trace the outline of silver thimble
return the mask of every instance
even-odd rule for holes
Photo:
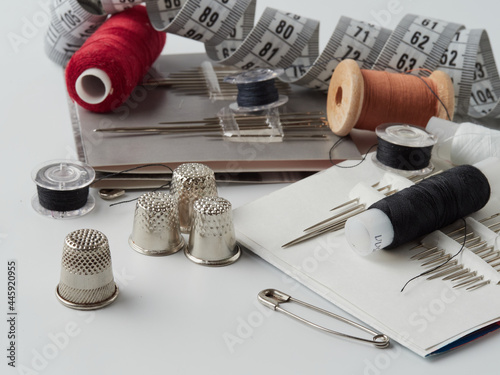
[[[185,242],[180,232],[177,203],[172,195],[161,192],[148,192],[140,197],[136,204],[133,227],[132,233],[129,238],[129,243],[132,248],[138,252],[146,255],[159,256],[172,254],[180,250],[185,247]]]
[[[111,264],[111,256],[108,241],[105,235],[97,230],[89,229],[80,229],[72,232],[66,236],[63,249],[61,275],[59,283],[56,290],[56,294],[61,303],[68,307],[83,310],[89,310],[101,308],[111,303],[117,298],[119,290],[114,281]]]
[[[206,197],[198,200],[194,203],[193,210],[194,214],[192,227],[189,240],[189,245],[185,252],[186,256],[191,260],[196,263],[209,266],[223,266],[231,264],[239,258],[241,253],[240,247],[237,245],[235,235],[232,217],[232,207],[230,202],[223,198],[219,197]]]
[[[210,196],[217,196],[217,190],[214,172],[208,166],[198,163],[187,163],[181,165],[175,169],[172,176],[171,191],[177,201],[179,213],[180,228],[183,233],[189,233],[191,229],[193,211],[193,203],[198,199]]]

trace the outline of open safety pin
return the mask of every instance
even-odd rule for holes
[[[390,339],[386,335],[378,333],[357,323],[335,314],[294,298],[284,293],[274,289],[265,289],[258,294],[258,300],[265,306],[269,308],[283,313],[311,326],[331,334],[337,335],[346,338],[364,342],[372,344],[376,347],[382,349],[387,348],[390,344]],[[293,302],[339,320],[345,323],[360,329],[374,336],[371,340],[353,336],[335,331],[329,329],[318,325],[296,315],[280,307],[280,303]]]

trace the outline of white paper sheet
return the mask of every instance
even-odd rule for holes
[[[286,249],[280,248],[283,244],[301,235],[303,229],[328,217],[330,209],[348,200],[351,189],[361,181],[371,185],[382,179],[383,171],[374,166],[369,156],[366,161],[356,168],[344,169],[333,167],[235,210],[234,217],[238,240],[246,247],[341,308],[422,356],[426,356],[461,337],[500,320],[500,287],[494,279],[491,284],[474,291],[453,288],[451,282],[438,279],[429,281],[421,278],[411,283],[404,292],[399,292],[406,281],[422,272],[421,262],[409,259],[417,250],[409,251],[416,243],[411,243],[394,250],[383,250],[362,258],[352,251],[346,241],[343,231],[326,234]],[[484,217],[491,212],[498,212],[500,208],[497,203],[498,192],[493,189],[493,197],[488,205],[473,216]],[[450,253],[459,250],[461,245],[446,237],[443,245]],[[344,165],[356,163],[347,161]],[[494,188],[500,187],[496,182]]]

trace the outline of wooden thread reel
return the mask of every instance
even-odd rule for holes
[[[396,122],[410,124],[425,127],[430,118],[434,116],[448,120],[453,117],[455,105],[453,84],[450,78],[445,72],[435,71],[427,78],[406,74],[367,70],[361,70],[355,60],[344,60],[337,67],[332,76],[328,92],[327,105],[327,115],[330,127],[337,136],[347,136],[353,127],[366,130],[373,130],[382,123]]]

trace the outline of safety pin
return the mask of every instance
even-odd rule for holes
[[[390,344],[390,338],[384,334],[381,334],[350,320],[320,308],[294,298],[282,292],[275,289],[264,289],[258,295],[258,299],[263,305],[273,310],[278,311],[320,330],[328,333],[346,338],[364,342],[372,344],[376,347],[382,349],[387,348]],[[338,332],[313,323],[280,307],[281,303],[294,302],[305,307],[306,307],[355,327],[372,335],[373,335],[373,339],[365,339]]]

